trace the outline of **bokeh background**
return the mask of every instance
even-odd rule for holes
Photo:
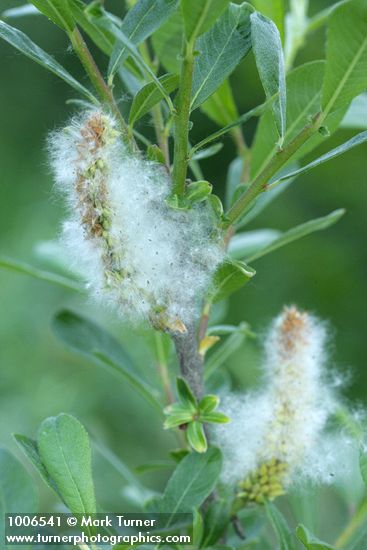
[[[161,430],[160,421],[140,398],[108,373],[65,350],[52,333],[50,326],[52,318],[59,309],[67,307],[84,314],[107,327],[125,343],[139,370],[154,378],[155,366],[151,348],[143,333],[129,330],[107,313],[85,303],[84,299],[62,288],[0,269],[0,443],[16,450],[10,434],[17,432],[33,436],[40,422],[46,417],[63,411],[75,414],[105,444],[132,467],[152,459],[164,459],[173,442],[170,435]],[[332,338],[330,346],[330,367],[348,375],[349,381],[344,396],[355,404],[367,405],[366,332],[367,276],[366,217],[367,195],[367,145],[362,146],[301,177],[247,228],[252,229],[260,227],[286,229],[312,218],[324,215],[338,207],[346,208],[347,213],[338,224],[325,232],[317,233],[270,255],[256,263],[257,277],[231,299],[225,321],[234,324],[246,320],[255,331],[261,332],[285,304],[294,303],[311,310],[330,323]],[[42,262],[35,254],[36,243],[53,239],[57,236],[64,213],[63,204],[54,192],[45,149],[47,133],[65,122],[74,108],[65,102],[76,96],[63,82],[1,41],[0,46],[0,253],[41,266]],[[64,34],[42,17],[24,17],[13,22],[78,77],[88,85],[77,61],[69,48]],[[256,342],[248,342],[228,360],[226,367],[231,373],[234,387],[240,388],[256,383],[259,371],[258,361],[261,338]],[[240,113],[244,113],[264,99],[251,54],[237,70],[232,82]],[[95,460],[97,488],[102,505],[110,509],[121,509],[121,479],[96,453]],[[231,141],[227,138],[221,153],[203,162],[202,167],[220,195],[223,190],[228,165],[234,153]],[[313,35],[296,60],[297,64],[324,57],[324,28]],[[198,112],[193,120],[192,141],[197,141],[216,127]],[[354,132],[340,130],[311,156],[319,154],[351,137]],[[146,478],[148,484],[158,489],[166,475],[163,471]],[[310,11],[314,13],[333,2],[311,0]],[[122,14],[122,2],[107,0],[107,5],[118,14]],[[54,502],[50,492],[42,488],[42,497],[45,507]],[[251,122],[245,127],[246,138],[252,139],[256,123]],[[0,0],[1,11],[23,2]],[[150,121],[146,119],[144,131],[151,133]],[[102,69],[107,61],[98,55]]]

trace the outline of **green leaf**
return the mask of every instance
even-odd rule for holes
[[[365,447],[362,447],[360,451],[359,459],[361,475],[364,482],[367,488],[367,451]]]
[[[70,278],[54,273],[39,269],[20,261],[5,257],[0,257],[0,267],[12,271],[23,274],[58,285],[73,291],[83,292],[83,286],[79,283]]]
[[[85,32],[90,38],[106,55],[110,56],[114,46],[115,40],[110,33],[99,27],[90,12],[86,9],[86,5],[80,0],[68,0],[73,17],[77,23]]]
[[[37,443],[36,441],[23,435],[18,434],[14,434],[14,437],[17,443],[25,455],[31,462],[47,485],[62,499],[61,493],[60,493],[56,484],[46,469],[39,455]]]
[[[265,508],[267,516],[277,536],[280,550],[293,550],[295,547],[290,530],[284,517],[281,513],[272,503],[266,502],[265,504]]]
[[[231,258],[236,259],[243,259],[252,255],[273,242],[281,235],[280,231],[272,229],[261,229],[257,230],[249,231],[235,234],[231,239],[228,248],[228,253]]]
[[[203,521],[201,513],[195,508],[193,511],[193,545],[198,548],[200,548],[200,544],[202,539],[203,533]]]
[[[219,397],[215,395],[205,395],[201,400],[199,404],[199,409],[200,413],[204,414],[209,413],[215,410],[219,404]]]
[[[212,411],[214,412],[207,413],[200,415],[200,420],[205,423],[217,423],[221,424],[230,422],[230,418],[224,414],[220,412],[216,411]]]
[[[193,417],[193,416],[192,412],[186,410],[180,413],[174,413],[170,414],[168,418],[165,420],[164,425],[164,429],[166,430],[170,429],[187,424],[192,421]]]
[[[37,444],[40,457],[47,471],[55,483],[65,503],[73,513],[86,514],[96,513],[96,506],[93,481],[92,477],[91,452],[88,435],[81,423],[75,418],[66,414],[61,414],[56,417],[50,417],[41,424],[38,435]]]
[[[279,31],[282,40],[283,42],[284,36],[284,19],[285,11],[284,0],[253,0],[252,3],[257,10],[270,19],[275,23]]]
[[[308,529],[303,525],[301,524],[296,527],[296,533],[297,537],[303,545],[307,550],[333,550],[334,547],[328,544],[321,541],[312,535]]]
[[[193,421],[188,424],[187,433],[186,431],[187,439],[189,444],[196,452],[201,453],[205,453],[207,450],[207,442],[204,430],[203,424],[197,421]]]
[[[279,32],[275,24],[269,19],[256,12],[251,14],[251,32],[253,49],[258,70],[265,92],[266,98],[269,99],[274,95],[279,94],[272,104],[273,112],[278,133],[282,144],[286,128],[286,95],[285,72],[281,40]]]
[[[311,116],[316,114],[320,109],[320,95],[325,65],[324,61],[313,61],[291,71],[287,77],[287,130],[284,137],[285,143],[291,141],[305,125]],[[267,110],[261,118],[255,137],[255,142],[252,150],[251,173],[251,179],[254,179],[277,152],[276,142],[277,138],[277,133],[272,114]],[[326,139],[317,133],[292,157],[291,163],[303,156]],[[326,118],[324,124],[331,133],[335,131],[344,115],[344,111],[340,110]]]
[[[157,87],[155,82],[149,82],[148,84],[141,88],[135,96],[132,103],[129,116],[129,123],[132,127],[137,120],[138,120],[151,110],[157,103],[163,99],[162,92]],[[159,78],[161,84],[167,93],[171,93],[178,87],[179,81],[178,75],[170,74],[166,74]]]
[[[204,180],[200,181],[190,182],[187,186],[184,197],[184,201],[186,201],[191,206],[204,200],[211,194],[212,190],[212,185],[207,181]]]
[[[203,548],[211,547],[214,544],[221,538],[227,527],[229,522],[231,510],[231,504],[229,500],[220,498],[210,502],[204,517],[204,531],[202,543]]]
[[[157,58],[167,71],[178,74],[180,71],[180,62],[179,57],[182,47],[183,24],[181,11],[177,9],[171,16],[152,36],[152,44]]]
[[[17,18],[32,15],[40,15],[40,14],[39,10],[32,5],[26,4],[18,7],[12,8],[7,9],[1,13],[1,18],[4,19]]]
[[[99,21],[100,26],[109,30],[116,38],[116,39],[123,43],[129,53],[137,65],[143,73],[145,72],[152,80],[165,99],[172,112],[173,110],[173,104],[168,94],[158,78],[150,67],[145,61],[132,41],[114,24],[112,20],[106,17],[101,17]],[[114,71],[117,70],[117,66],[115,67],[109,67],[110,70],[109,75],[109,84],[111,84],[113,79]]]
[[[134,45],[138,45],[142,42],[164,23],[163,22],[173,13],[177,5],[177,0],[138,0],[131,10],[130,9],[122,22],[120,29],[121,33]],[[110,58],[108,73],[110,75],[114,75],[123,62],[130,53],[129,49],[126,42],[117,36],[118,40]]]
[[[270,244],[260,249],[256,252],[248,257],[246,257],[246,261],[254,261],[278,249],[279,248],[289,244],[314,232],[326,229],[337,222],[344,215],[345,211],[344,209],[338,209],[323,217],[308,221],[289,230],[280,235],[277,239],[273,240]]]
[[[353,99],[340,125],[341,128],[350,128],[367,129],[367,94],[363,93]]]
[[[213,288],[210,299],[214,303],[227,297],[244,285],[255,275],[256,271],[242,262],[227,259],[222,263],[214,274],[213,283]]]
[[[183,403],[191,408],[192,408],[196,409],[197,405],[197,400],[191,390],[188,384],[184,378],[178,376],[177,381],[177,389],[179,397],[179,398]]]
[[[75,23],[70,7],[69,0],[29,0],[34,6],[54,23],[67,32],[72,32],[75,27]]]
[[[320,108],[320,89],[321,89],[325,65],[323,61],[317,61],[305,64],[290,72],[287,77],[287,129],[284,138],[286,143],[292,140],[307,122],[308,118],[318,112]],[[265,166],[276,153],[277,130],[271,113],[268,109],[263,115],[258,126],[252,151],[251,174],[251,179],[253,179],[262,171]],[[318,136],[318,142],[320,142],[320,136]]]
[[[1,515],[0,528],[1,544],[4,542],[2,530],[4,525],[4,513],[19,513],[36,512],[38,503],[38,497],[35,486],[31,477],[21,463],[5,448],[0,448],[0,511]]]
[[[57,61],[29,39],[25,34],[2,21],[0,21],[0,37],[27,56],[62,79],[81,94],[85,96],[88,100],[94,103],[98,103],[94,96],[60,65]]]
[[[186,40],[192,43],[202,34],[206,32],[210,28],[225,9],[229,3],[229,0],[181,0],[181,6],[183,17],[185,30]]]
[[[215,92],[215,93],[208,98],[199,108],[212,120],[219,126],[225,126],[236,120],[239,116],[233,96],[232,90],[230,85],[229,80],[225,80]]]
[[[240,348],[247,337],[249,333],[248,326],[246,323],[241,323],[231,335],[219,346],[216,349],[210,356],[208,360],[206,361],[204,375],[206,381],[232,354]]]
[[[293,172],[288,173],[280,178],[275,182],[271,185],[276,185],[282,181],[286,180],[289,178],[293,178],[310,170],[330,160],[367,141],[367,130],[358,134],[346,142],[335,148],[318,158],[308,164]]]
[[[120,376],[132,386],[148,402],[161,412],[161,404],[155,390],[149,386],[136,375],[136,370],[130,358],[121,346],[118,341],[100,327],[92,322],[70,311],[64,310],[57,314],[53,321],[53,329],[57,337],[68,347],[73,351],[78,353],[98,364],[107,367]]]
[[[232,72],[240,61],[250,50],[251,44],[250,9],[245,5],[239,6],[232,3],[214,26],[197,41],[196,48],[199,52],[195,65],[193,80],[193,86],[191,108],[192,110],[200,106],[206,99],[212,95],[215,91]]]
[[[365,90],[367,86],[367,3],[363,0],[353,0],[338,7],[330,16],[327,35],[326,64],[325,76],[322,91],[322,109],[328,113],[348,104],[356,96]]]
[[[207,452],[203,454],[197,453],[190,453],[183,458],[179,463],[168,482],[162,498],[155,500],[151,511],[170,514],[168,525],[172,520],[174,514],[181,512],[191,512],[193,508],[199,507],[213,490],[220,474],[222,462],[222,458],[219,449],[215,448],[209,448]]]
[[[160,148],[155,144],[149,144],[146,150],[146,155],[147,159],[155,163],[160,163],[158,164],[166,165],[166,162],[164,154]]]
[[[199,160],[212,157],[213,156],[219,152],[223,147],[223,143],[217,143],[207,148],[203,149],[202,149],[196,153],[192,156],[191,160]]]

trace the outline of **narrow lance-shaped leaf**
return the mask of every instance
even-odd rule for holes
[[[6,9],[5,11],[1,13],[1,18],[4,19],[18,18],[26,16],[41,15],[41,14],[38,9],[34,6],[29,4],[25,4],[18,7]]]
[[[139,0],[128,12],[122,22],[120,30],[134,45],[138,45],[160,27],[164,22],[173,12],[177,8],[178,0]],[[130,53],[125,42],[118,39],[110,59],[108,71],[109,76],[113,76],[126,58]]]
[[[40,457],[47,471],[55,483],[65,503],[73,513],[86,514],[96,513],[96,505],[92,475],[91,458],[91,452],[88,435],[81,423],[75,418],[66,414],[61,414],[56,417],[50,417],[43,422],[40,427],[37,442]]]
[[[135,369],[130,358],[121,346],[117,340],[97,325],[92,322],[69,311],[62,311],[55,318],[53,322],[53,328],[58,338],[74,351],[81,354],[96,363],[106,367],[116,374],[120,376],[126,381],[161,413],[161,405],[158,399],[156,391],[143,381],[136,374]]]
[[[156,86],[155,82],[150,82],[138,91],[133,100],[129,116],[129,124],[132,125],[152,109],[163,97],[162,93]],[[179,79],[178,75],[172,74],[168,74],[158,78],[167,93],[171,93],[178,87]]]
[[[231,3],[228,9],[210,30],[206,33],[197,41],[196,48],[199,53],[196,60],[193,78],[193,94],[191,108],[194,109],[200,105],[213,93],[232,72],[240,61],[248,52],[251,46],[250,19],[250,10],[246,5],[240,6]]]
[[[279,183],[290,178],[292,178],[304,173],[330,160],[367,141],[367,130],[358,134],[346,142],[335,148],[325,154],[299,169],[283,176],[271,185],[275,186]]]
[[[261,115],[264,111],[266,109],[267,103],[264,103],[252,109],[248,112],[240,116],[238,119],[205,138],[194,146],[192,149],[192,153],[193,153],[205,146],[207,144],[217,139],[226,133],[230,131],[240,125],[245,123],[253,117]]]
[[[231,258],[236,259],[242,259],[251,256],[272,243],[281,236],[281,232],[279,230],[269,229],[257,229],[259,230],[248,231],[235,234],[231,239],[228,248],[228,253]]]
[[[75,23],[70,7],[69,0],[29,0],[34,6],[54,23],[67,32],[72,32],[75,27]]]
[[[67,277],[51,272],[40,269],[20,261],[5,257],[0,257],[0,267],[8,270],[27,275],[48,282],[55,284],[74,291],[83,292],[83,286],[77,281]]]
[[[344,209],[338,209],[323,217],[308,221],[285,232],[279,237],[274,240],[269,244],[251,255],[246,257],[246,261],[252,262],[284,246],[289,244],[314,232],[326,229],[335,223],[344,215],[345,211]]]
[[[322,109],[328,113],[348,104],[356,96],[367,88],[367,3],[363,0],[352,0],[341,5],[330,15],[327,38],[325,77],[322,90]]]
[[[251,14],[251,30],[253,49],[257,66],[267,99],[271,98],[274,94],[278,94],[272,105],[273,112],[281,144],[282,143],[286,127],[286,96],[285,73],[282,46],[279,32],[276,26],[271,20],[256,12]]]
[[[81,84],[60,65],[57,61],[29,39],[27,35],[2,21],[0,21],[0,37],[2,38],[25,55],[41,65],[55,74],[93,103],[97,103],[96,98]]]
[[[181,0],[181,6],[183,17],[185,30],[186,40],[192,43],[202,34],[208,30],[229,4],[229,0]]]

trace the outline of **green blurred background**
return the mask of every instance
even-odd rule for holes
[[[109,374],[65,350],[54,337],[50,328],[51,318],[60,308],[69,307],[109,327],[127,346],[139,369],[154,377],[155,364],[151,349],[141,333],[130,331],[107,313],[97,309],[72,292],[24,276],[0,270],[0,301],[2,314],[0,320],[0,443],[15,449],[10,433],[17,432],[33,436],[40,422],[46,417],[63,411],[73,413],[107,445],[132,466],[154,459],[164,458],[174,442],[170,434],[163,433],[159,419],[139,397]],[[303,176],[248,228],[253,229],[260,227],[286,229],[312,218],[324,215],[338,207],[346,207],[347,213],[338,224],[325,232],[317,233],[264,258],[256,263],[257,275],[251,283],[233,297],[225,321],[231,323],[247,320],[255,331],[262,331],[284,304],[295,303],[330,321],[333,338],[330,347],[330,366],[352,376],[344,394],[355,403],[367,403],[367,371],[365,362],[367,283],[366,210],[367,205],[366,144]],[[34,255],[34,243],[56,238],[64,213],[63,203],[54,193],[45,147],[47,133],[65,122],[74,108],[65,101],[76,96],[63,82],[1,42],[0,47],[0,178],[0,210],[1,254],[40,264]],[[26,17],[13,22],[87,84],[78,62],[70,51],[64,34],[42,17]],[[262,91],[251,54],[236,72],[232,81],[240,112],[244,112],[262,101]],[[255,382],[258,374],[258,345],[254,342],[246,345],[227,362],[236,389]],[[119,507],[122,483],[97,455],[95,461],[97,485],[102,504],[107,508]],[[223,189],[228,165],[235,151],[227,138],[221,153],[203,162],[202,167],[220,195]],[[313,35],[297,59],[297,64],[324,56],[324,29]],[[196,142],[216,127],[200,114],[195,114],[191,141]],[[338,132],[316,153],[321,153],[347,139],[355,133],[343,130]],[[312,0],[310,9],[313,13],[333,2]],[[121,16],[122,2],[106,1],[107,6]],[[148,482],[154,487],[159,487],[165,473],[150,478]],[[23,3],[0,0],[0,11]],[[246,136],[251,141],[255,127],[251,122],[245,129]],[[52,500],[51,494],[44,490],[44,503]],[[105,67],[106,59],[100,57],[101,66]],[[145,129],[151,133],[148,120]]]

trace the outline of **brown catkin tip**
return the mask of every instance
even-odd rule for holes
[[[299,344],[307,344],[307,334],[309,326],[309,316],[307,312],[302,312],[295,306],[289,306],[284,308],[280,318],[279,335],[279,349],[286,355],[291,354]]]

